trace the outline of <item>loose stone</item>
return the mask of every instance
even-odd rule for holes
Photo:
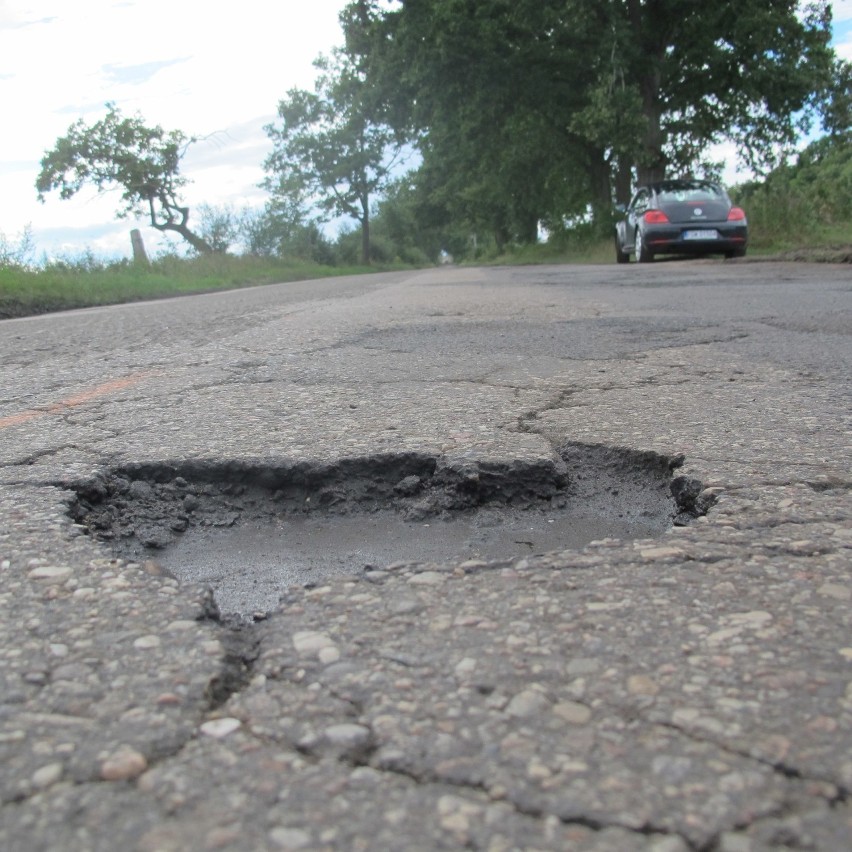
[[[307,848],[311,845],[311,837],[305,830],[282,827],[273,828],[269,833],[269,840],[277,847],[288,850],[295,850]]]
[[[105,760],[101,765],[100,775],[103,780],[110,781],[130,780],[136,778],[146,770],[148,765],[145,756],[133,749],[128,748],[116,752]]]
[[[816,590],[819,595],[845,601],[852,599],[852,588],[838,583],[825,583]]]
[[[27,574],[30,579],[41,581],[49,585],[61,583],[65,581],[72,573],[71,567],[65,566],[45,566],[35,568]]]
[[[592,717],[592,710],[587,706],[577,702],[569,701],[565,701],[554,705],[553,712],[561,719],[570,724],[579,725],[583,725],[589,722]]]
[[[654,680],[646,675],[633,675],[628,680],[628,690],[631,694],[638,695],[646,695],[651,696],[656,695],[659,691],[659,687]]]
[[[415,574],[407,581],[413,585],[435,586],[444,583],[446,579],[446,575],[438,572],[430,571]]]
[[[55,762],[40,768],[33,775],[31,779],[34,787],[38,789],[44,789],[52,785],[60,780],[63,774],[64,768],[62,762]]]
[[[548,701],[545,695],[538,691],[533,689],[527,689],[513,697],[506,708],[506,713],[511,716],[522,718],[529,717],[540,711],[547,705]]]
[[[367,727],[355,724],[342,723],[326,728],[324,732],[325,739],[333,746],[349,751],[361,748],[369,742],[371,734]]]
[[[203,723],[200,727],[201,732],[205,735],[216,739],[220,739],[225,737],[239,729],[242,724],[240,720],[232,717],[224,717]]]
[[[318,653],[318,660],[325,665],[328,665],[339,661],[341,655],[339,649],[334,646],[328,646],[320,649]]]
[[[304,655],[317,654],[321,649],[335,647],[333,640],[327,634],[314,631],[302,631],[294,633],[292,641],[297,652]]]
[[[672,547],[660,546],[654,547],[644,548],[640,550],[640,554],[643,559],[650,560],[656,560],[682,558],[684,554],[681,549]]]

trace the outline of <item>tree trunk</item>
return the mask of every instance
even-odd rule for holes
[[[152,226],[161,231],[173,231],[177,233],[184,239],[197,251],[201,254],[210,254],[214,253],[213,247],[202,238],[192,232],[183,223],[166,222],[168,223],[155,224]]]
[[[632,171],[630,162],[624,157],[618,157],[615,180],[615,196],[617,204],[622,204],[626,206],[631,201],[632,179]]]
[[[643,113],[647,122],[640,159],[637,165],[637,181],[639,185],[656,182],[666,179],[666,164],[663,152],[664,137],[661,124],[661,105],[659,99],[659,72],[653,68],[641,82],[643,101]]]
[[[538,217],[533,213],[524,213],[520,219],[518,227],[518,239],[521,244],[526,245],[535,245],[538,240]]]
[[[369,203],[368,198],[364,198],[361,203],[363,212],[361,223],[361,234],[362,238],[361,259],[363,265],[370,265],[371,259],[370,226]]]
[[[659,96],[661,81],[660,65],[665,55],[666,40],[661,30],[667,20],[658,18],[662,11],[652,3],[647,9],[639,0],[627,0],[628,15],[635,42],[643,47],[645,72],[638,81],[642,97],[642,110],[647,123],[637,164],[637,183],[641,185],[664,180],[666,164],[662,149],[665,142],[662,126],[662,106]]]
[[[607,234],[612,226],[613,214],[613,208],[610,166],[603,151],[591,146],[588,150],[589,160],[589,170],[592,196],[591,201],[593,223],[596,229]]]
[[[497,224],[494,228],[494,238],[498,253],[502,254],[504,252],[505,248],[509,241],[510,237],[508,229],[505,225]]]
[[[209,254],[214,253],[214,248],[202,238],[190,231],[187,225],[189,214],[189,208],[179,206],[162,197],[156,199],[162,204],[164,221],[158,221],[154,197],[149,197],[149,203],[151,226],[160,231],[173,231],[177,233],[201,254]],[[179,215],[179,222],[175,214],[175,210]]]

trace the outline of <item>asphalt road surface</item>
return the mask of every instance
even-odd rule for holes
[[[852,455],[850,451],[852,271],[848,265],[678,261],[626,267],[447,268],[294,284],[0,322],[0,848],[7,850],[450,850],[848,850],[852,828]],[[354,537],[360,517],[396,507],[418,522],[441,523],[495,492],[487,526],[535,501],[541,519],[572,501],[583,511],[642,515],[674,476],[692,496],[671,508],[679,524],[642,538],[608,534],[589,543],[476,557],[439,551],[351,569],[277,590],[278,603],[240,622],[221,617],[212,589],[173,578],[157,555],[198,530],[246,532],[245,512],[323,517],[329,542],[338,516]]]

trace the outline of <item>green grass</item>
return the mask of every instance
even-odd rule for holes
[[[614,263],[613,239],[595,239],[580,241],[566,245],[546,243],[521,247],[511,253],[499,256],[492,262],[504,265],[518,265],[533,264],[537,265],[558,264],[575,264],[594,265]]]
[[[829,225],[821,227],[813,227],[806,230],[800,229],[779,230],[774,228],[763,228],[759,223],[751,226],[750,245],[750,253],[761,254],[779,254],[792,251],[802,251],[806,249],[819,249],[845,247],[852,250],[852,224]]]
[[[124,262],[101,264],[91,260],[74,263],[54,263],[42,269],[23,268],[12,265],[0,266],[0,318],[10,318],[54,311],[135,301],[265,284],[351,274],[368,271],[362,268],[327,267],[304,262],[242,256],[214,255],[188,259],[169,257],[153,262],[150,267]]]

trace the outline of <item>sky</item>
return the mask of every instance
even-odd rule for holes
[[[130,255],[129,229],[139,226],[151,255],[167,246],[144,219],[115,220],[118,192],[99,195],[90,189],[65,202],[54,192],[41,205],[34,186],[41,158],[79,117],[91,124],[104,116],[106,102],[114,102],[124,115],[140,114],[147,123],[199,138],[183,159],[181,172],[192,181],[182,195],[191,209],[202,203],[224,207],[262,206],[267,194],[257,186],[264,176],[262,164],[272,146],[262,127],[275,120],[277,105],[290,88],[311,89],[315,75],[313,60],[342,42],[338,16],[347,0],[246,0],[224,4],[187,0],[0,0],[0,113],[4,118],[0,142],[0,239],[14,246],[28,227],[39,257],[76,257],[89,250],[100,258]],[[834,0],[834,41],[838,54],[852,61],[852,0]],[[735,175],[733,157],[726,176]]]
[[[266,194],[256,186],[264,177],[262,163],[272,146],[262,127],[275,120],[278,103],[291,88],[313,88],[315,58],[343,42],[338,17],[347,0],[241,0],[229,3],[185,0],[0,0],[0,108],[3,130],[0,134],[0,233],[13,243],[29,224],[38,250],[54,255],[76,256],[89,247],[96,255],[127,255],[130,250],[129,229],[140,226],[147,248],[155,255],[160,235],[142,220],[115,220],[119,193],[82,192],[72,200],[61,200],[55,191],[39,204],[34,186],[41,158],[79,117],[91,124],[104,116],[106,102],[114,102],[125,116],[141,114],[146,123],[200,138],[183,159],[180,172],[193,181],[182,194],[190,207],[203,203],[220,206],[262,206]]]

